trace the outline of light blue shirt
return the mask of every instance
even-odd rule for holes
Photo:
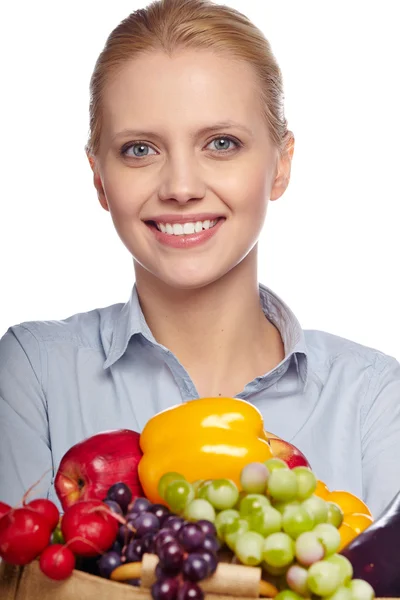
[[[33,495],[56,499],[52,482],[62,456],[75,443],[100,431],[118,428],[129,428],[140,432],[150,417],[163,409],[200,397],[185,368],[168,349],[156,342],[145,321],[134,285],[129,302],[74,315],[62,321],[26,322],[10,328],[0,341],[0,500],[13,504],[21,500],[24,492],[48,469],[52,469]],[[267,430],[296,445],[307,457],[316,475],[332,489],[342,489],[352,492],[366,501],[375,516],[385,507],[400,488],[400,365],[395,359],[380,352],[327,333],[316,331],[303,331],[297,319],[284,302],[265,286],[260,285],[260,298],[264,313],[279,330],[284,343],[285,357],[273,370],[250,381],[238,396],[260,409]]]

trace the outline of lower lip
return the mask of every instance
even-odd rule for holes
[[[188,249],[200,245],[213,237],[225,221],[225,219],[221,218],[214,227],[197,233],[180,235],[168,234],[162,232],[154,225],[147,225],[148,227],[153,233],[156,239],[162,244],[170,247],[182,249]]]

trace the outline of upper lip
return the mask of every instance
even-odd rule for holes
[[[183,223],[194,222],[210,220],[211,221],[220,218],[226,218],[219,214],[209,213],[201,213],[199,214],[184,215],[172,214],[166,214],[148,218],[144,221],[152,221],[160,223],[171,223],[169,224],[178,223]]]

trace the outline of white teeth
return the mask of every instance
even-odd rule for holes
[[[172,224],[166,223],[156,223],[157,228],[164,233],[171,235],[181,235],[197,233],[210,228],[214,227],[218,221],[217,219],[210,221],[210,220],[186,223],[182,224],[178,223]]]
[[[193,223],[185,223],[183,226],[183,233],[186,234],[193,234],[195,231],[195,224]]]

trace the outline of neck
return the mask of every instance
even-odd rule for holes
[[[178,359],[198,385],[207,379],[210,391],[214,395],[221,394],[217,390],[226,389],[227,382],[236,376],[237,386],[267,372],[284,358],[284,350],[280,334],[265,316],[261,308],[257,275],[257,247],[251,253],[224,277],[204,287],[191,290],[174,289],[153,276],[135,263],[137,292],[144,316],[157,342],[168,348]]]

